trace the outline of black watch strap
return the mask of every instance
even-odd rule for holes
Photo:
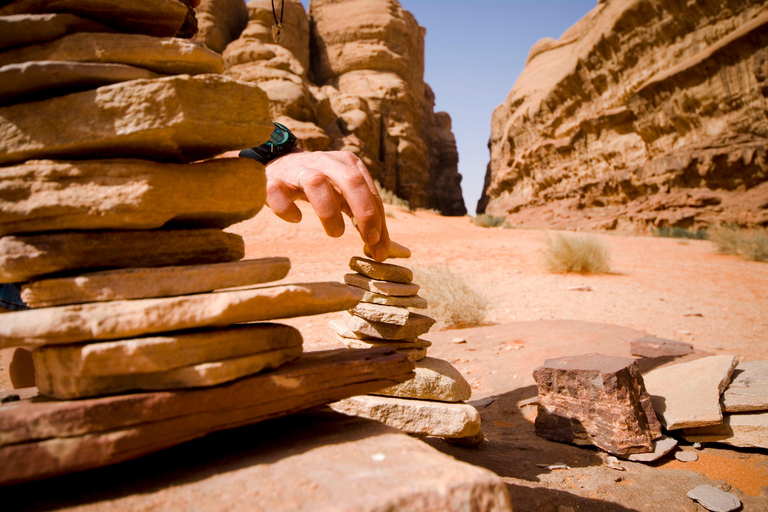
[[[258,146],[240,151],[239,156],[242,157],[252,158],[264,164],[290,152],[296,145],[297,140],[287,127],[279,123],[274,122],[275,128],[267,142]]]

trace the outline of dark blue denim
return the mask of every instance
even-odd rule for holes
[[[20,283],[8,283],[6,284],[0,284],[0,308],[16,311],[29,309],[27,305],[22,300],[20,296]]]

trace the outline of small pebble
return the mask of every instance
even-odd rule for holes
[[[700,442],[694,442],[693,445],[694,449],[698,450],[702,449],[702,443]]]
[[[694,452],[684,451],[680,451],[675,453],[675,458],[680,461],[685,462],[692,462],[698,460],[698,455]]]
[[[460,338],[461,337],[457,337],[452,339],[452,342],[456,344],[460,344],[467,343],[466,339]]]
[[[371,456],[371,457],[373,461],[377,462],[384,461],[386,457],[385,454],[381,453],[376,453]]]

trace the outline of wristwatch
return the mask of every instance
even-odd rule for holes
[[[267,142],[258,146],[240,151],[239,156],[242,157],[252,158],[266,165],[269,162],[277,158],[290,152],[296,146],[297,138],[293,135],[289,129],[280,123],[274,122],[275,128]]]

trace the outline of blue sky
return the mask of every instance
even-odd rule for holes
[[[596,0],[400,0],[401,6],[413,14],[418,22],[427,29],[425,48],[425,80],[436,93],[436,111],[447,111],[451,116],[459,153],[459,171],[463,177],[462,184],[463,195],[468,211],[473,215],[481,193],[486,166],[489,160],[487,145],[490,134],[491,113],[503,101],[523,69],[530,47],[543,36],[556,38],[598,4]],[[306,8],[310,0],[301,0]]]

